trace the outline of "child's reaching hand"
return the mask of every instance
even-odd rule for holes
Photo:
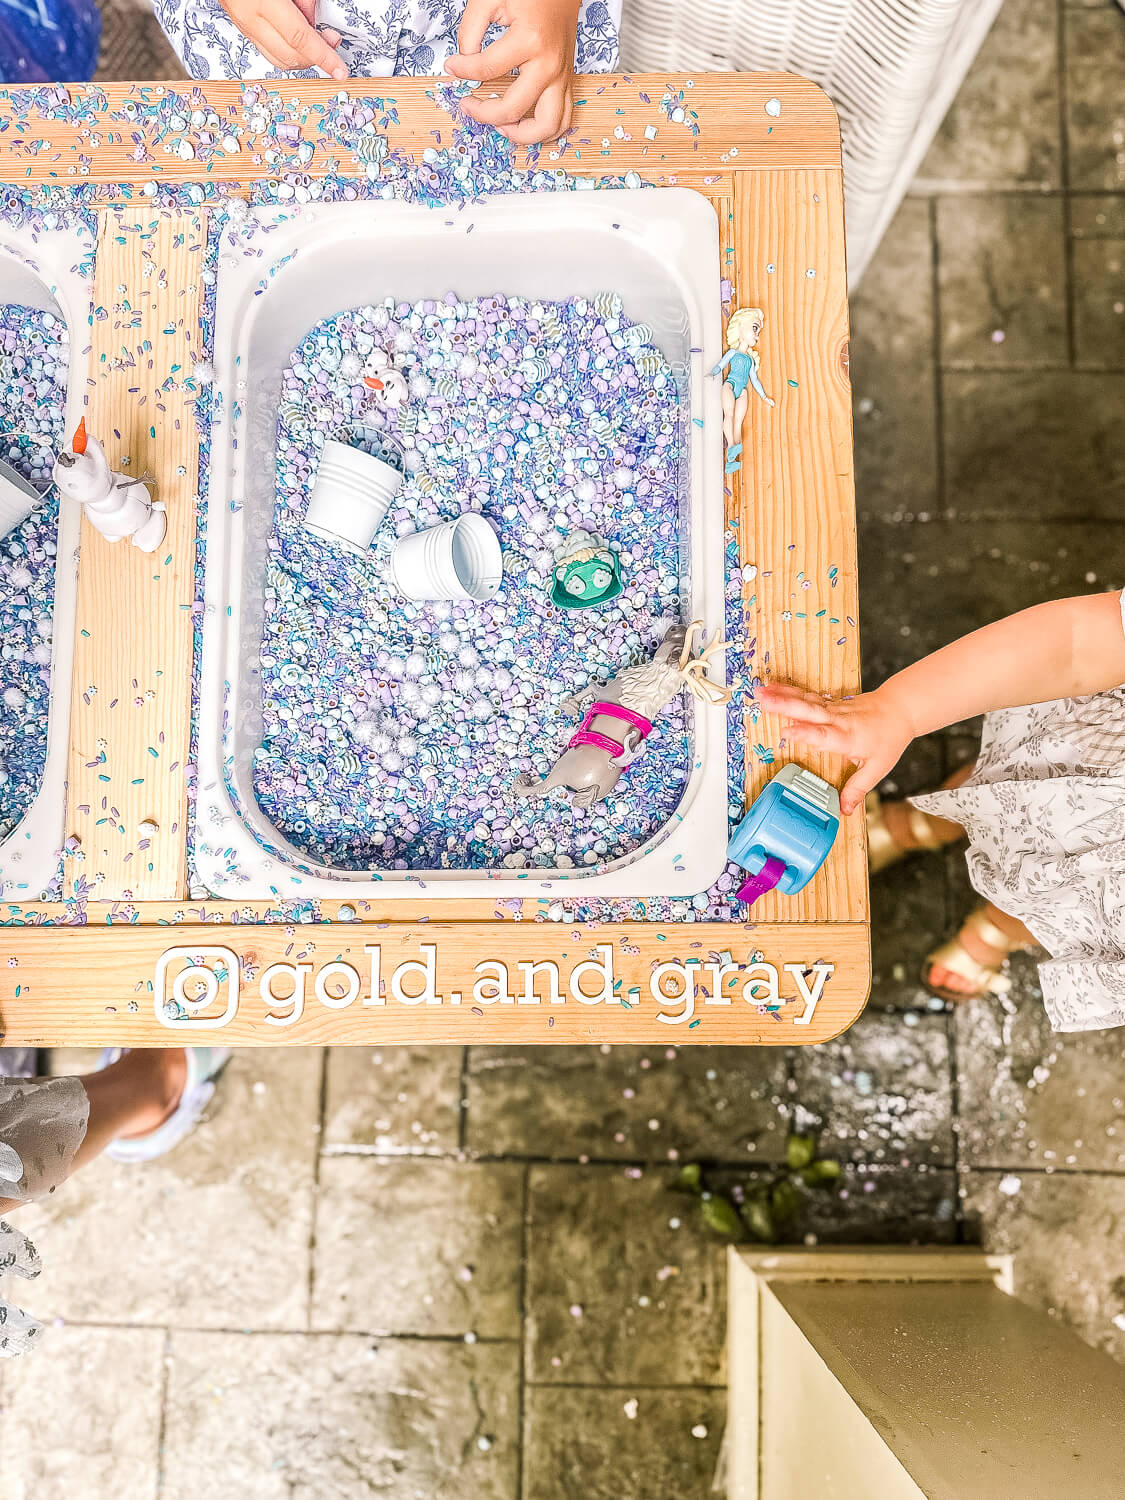
[[[316,67],[338,81],[348,79],[348,69],[334,48],[341,40],[340,33],[326,28],[319,32],[314,26],[315,0],[220,0],[221,5],[236,26],[274,66],[290,71]]]
[[[455,78],[493,82],[518,69],[518,76],[500,99],[467,99],[463,106],[465,113],[478,122],[493,125],[499,132],[518,144],[531,144],[558,137],[570,126],[573,106],[573,72],[579,0],[468,0],[458,33],[459,54],[446,60],[445,71]],[[483,38],[493,23],[506,28],[504,35],[481,51]]]
[[[755,698],[768,711],[782,714],[792,740],[842,756],[858,765],[841,792],[841,811],[850,813],[890,770],[912,739],[976,715],[1002,709],[1098,694],[1125,685],[1125,635],[1122,631],[1122,604],[1116,592],[1053,601],[1022,611],[967,635],[894,675],[875,691],[836,702],[789,686],[762,685]]]
[[[780,714],[788,737],[797,743],[839,754],[857,766],[840,793],[841,810],[846,816],[862,804],[865,797],[894,767],[915,734],[900,703],[891,702],[891,695],[881,689],[843,700],[831,700],[790,686],[764,685],[756,691],[756,701],[768,712]]]

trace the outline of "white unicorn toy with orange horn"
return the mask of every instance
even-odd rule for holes
[[[82,505],[92,524],[111,543],[128,538],[141,552],[151,552],[160,546],[167,532],[166,506],[153,499],[145,483],[111,470],[100,442],[88,435],[83,418],[73,438],[71,448],[60,453],[54,466],[53,477],[61,496]]]

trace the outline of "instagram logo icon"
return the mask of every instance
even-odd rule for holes
[[[239,959],[226,947],[215,946],[200,948],[174,947],[163,952],[156,965],[153,988],[155,1018],[164,1026],[172,1029],[217,1028],[227,1025],[237,1013],[239,1001]]]

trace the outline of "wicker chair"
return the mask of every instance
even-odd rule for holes
[[[853,287],[862,275],[1004,0],[624,0],[620,65],[628,72],[784,70],[809,76],[826,90],[839,110],[843,136],[849,275]]]

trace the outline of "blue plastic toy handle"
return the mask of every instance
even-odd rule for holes
[[[823,864],[835,840],[841,819],[837,789],[794,762],[784,767],[765,787],[737,827],[728,847],[728,858],[753,875],[759,874],[769,859],[782,861],[785,868],[776,888],[786,894],[794,894],[806,886]]]

